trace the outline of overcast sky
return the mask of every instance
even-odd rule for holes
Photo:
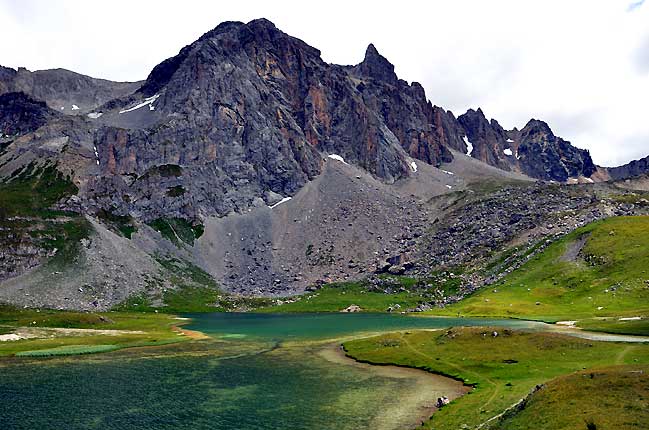
[[[60,67],[97,77],[118,80],[144,80],[151,68],[226,19],[246,21],[265,16],[284,31],[321,50],[324,61],[342,64],[360,63],[369,42],[394,64],[400,78],[422,83],[430,100],[458,115],[470,108],[482,107],[488,118],[496,118],[505,128],[522,127],[531,117],[546,120],[556,133],[578,146],[589,149],[596,163],[611,166],[649,155],[649,3],[642,0],[517,0],[375,1],[331,0],[323,2],[266,1],[62,0],[0,0],[0,64],[11,67],[24,66],[31,70]]]

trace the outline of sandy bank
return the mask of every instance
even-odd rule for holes
[[[355,367],[379,376],[388,378],[409,379],[412,389],[402,396],[397,407],[381,407],[370,428],[381,429],[415,428],[430,418],[437,409],[436,404],[438,398],[444,396],[452,400],[457,398],[469,392],[471,388],[456,380],[417,369],[390,365],[373,365],[359,362],[346,355],[340,344],[336,343],[325,348],[318,352],[319,356],[333,363]]]

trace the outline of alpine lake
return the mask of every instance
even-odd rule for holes
[[[207,339],[152,348],[133,348],[107,353],[39,360],[0,367],[0,402],[4,429],[311,429],[379,429],[412,428],[429,418],[434,411],[435,400],[440,396],[457,397],[470,390],[458,381],[418,370],[391,366],[375,366],[359,363],[345,356],[340,346],[342,341],[391,331],[441,329],[456,326],[485,326],[538,331],[547,330],[547,324],[520,320],[493,320],[461,318],[417,317],[386,314],[344,314],[340,313],[300,314],[213,313],[183,315],[189,319],[185,328],[203,333]]]

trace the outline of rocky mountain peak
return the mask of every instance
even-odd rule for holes
[[[521,129],[521,134],[528,135],[541,134],[554,136],[553,132],[547,123],[541,120],[535,119],[530,119],[523,129]]]
[[[394,71],[394,65],[390,63],[387,59],[380,54],[374,45],[371,42],[366,49],[364,60],[357,67],[358,72],[360,75],[370,77],[382,81],[390,83],[396,82],[398,79],[396,74]]]

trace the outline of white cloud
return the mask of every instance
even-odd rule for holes
[[[371,42],[392,62],[400,78],[422,82],[431,101],[461,115],[467,108],[480,106],[489,117],[496,118],[505,128],[521,127],[532,117],[546,120],[557,134],[590,151],[598,164],[615,165],[649,154],[649,129],[644,102],[649,99],[648,40],[649,7],[637,1],[579,0],[501,0],[493,3],[481,0],[449,1],[354,2],[334,0],[311,7],[296,7],[295,2],[241,1],[235,2],[169,1],[6,0],[0,3],[0,35],[5,42],[0,45],[0,64],[13,67],[24,66],[33,69],[63,67],[94,76],[118,80],[143,80],[152,67],[221,22],[267,17],[281,29],[320,49],[325,61],[351,65],[361,61],[367,44]]]

